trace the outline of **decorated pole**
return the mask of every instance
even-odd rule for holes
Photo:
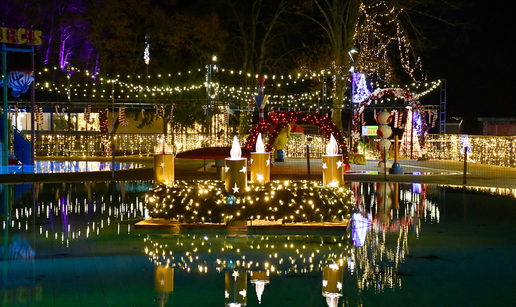
[[[323,155],[323,162],[322,166],[323,170],[323,183],[325,187],[337,187],[343,185],[344,181],[343,170],[343,158],[342,154],[338,154],[338,145],[332,133],[330,141],[326,147],[326,155]]]
[[[251,166],[251,182],[263,184],[270,182],[270,153],[266,152],[265,151],[261,133],[257,136],[256,145],[256,152],[251,152],[251,158],[250,162]]]
[[[264,85],[265,77],[261,75],[257,77],[258,83],[258,95],[255,95],[255,99],[257,106],[259,110],[259,121],[262,122],[264,121],[264,108],[266,104],[268,97],[268,95],[264,95],[264,89],[265,89]]]
[[[247,159],[241,157],[241,149],[237,138],[235,135],[233,142],[232,147],[230,151],[230,157],[225,159],[225,169],[226,173],[225,188],[228,193],[233,194],[242,193],[246,191],[247,187]]]
[[[392,121],[392,116],[388,111],[383,111],[376,116],[377,123],[381,125],[377,131],[377,136],[381,139],[378,143],[378,149],[381,154],[381,160],[378,164],[378,167],[387,167],[387,153],[391,146],[391,142],[388,138],[392,136],[393,132],[391,128],[388,124]]]
[[[403,169],[398,162],[399,152],[399,148],[398,137],[399,136],[395,135],[394,140],[394,162],[392,166],[393,167],[389,169],[389,173],[392,174],[403,174]]]

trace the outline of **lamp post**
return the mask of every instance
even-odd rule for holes
[[[211,124],[210,119],[211,113],[210,115],[211,103],[211,98],[212,92],[211,94],[212,82],[212,73],[218,59],[216,55],[213,55],[212,57],[209,65],[207,65],[207,100],[206,112],[207,128],[207,133],[209,138],[211,135]]]
[[[354,94],[355,90],[354,81],[354,59],[352,55],[353,53],[357,53],[356,49],[351,49],[348,53],[352,63],[351,67],[349,71],[351,75],[351,90],[350,113],[349,134],[349,149],[351,150],[353,144],[352,143],[352,135],[354,116]]]
[[[112,116],[112,132],[111,136],[112,154],[112,180],[116,179],[115,178],[115,136],[114,138],[115,132],[115,122],[114,103],[114,87],[116,80],[111,80],[112,88],[112,112],[111,110]]]
[[[66,65],[67,77],[67,103],[68,123],[68,130],[69,140],[71,141],[71,125],[72,127],[71,120],[71,92],[70,87],[71,87],[70,83],[71,73],[71,68],[69,63],[67,61]],[[70,146],[74,143],[70,142],[69,141],[68,148],[68,156],[72,155],[71,154],[71,150]]]

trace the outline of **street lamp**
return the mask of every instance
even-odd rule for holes
[[[350,112],[349,133],[349,150],[353,149],[352,148],[352,133],[354,117],[354,94],[355,90],[354,85],[354,59],[352,55],[353,54],[358,52],[354,49],[351,49],[348,53],[349,56],[351,60],[352,64],[349,71],[351,75],[351,89]]]
[[[216,63],[218,59],[216,55],[213,55],[211,59],[210,63],[207,67],[208,74],[207,75],[207,103],[206,110],[207,130],[208,136],[211,136],[211,126],[210,117],[211,99],[212,77],[213,69],[217,69]]]

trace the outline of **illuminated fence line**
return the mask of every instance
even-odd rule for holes
[[[176,133],[167,135],[161,134],[118,134],[114,135],[116,154],[125,156],[134,155],[146,155],[163,152],[172,153],[178,153],[199,148],[210,147],[230,147],[232,143],[232,136],[224,135],[219,137],[215,135],[210,136],[199,133]],[[48,133],[36,135],[36,156],[110,156],[111,140],[111,135],[101,135],[97,133],[86,134],[82,133],[69,134],[65,133]],[[286,157],[297,158],[306,158],[306,145],[309,145],[310,157],[320,158],[325,151],[327,141],[323,135],[297,135],[293,134],[284,150]],[[263,135],[264,144],[268,142],[268,135]],[[245,137],[239,139],[240,144],[245,144]],[[24,134],[25,138],[30,141],[30,134]]]
[[[445,135],[427,135],[425,147],[428,159],[463,161],[464,157],[462,148],[469,142],[470,149],[468,152],[468,162],[508,167],[516,167],[516,136],[467,136],[449,134]]]
[[[230,147],[232,142],[232,136],[224,135],[219,137],[215,135],[210,136],[198,133],[177,133],[165,135],[159,134],[115,134],[116,155],[145,155],[158,153],[164,150],[169,153],[178,153],[199,148],[210,147]],[[97,133],[86,134],[82,133],[70,134],[66,133],[52,133],[38,134],[36,141],[36,156],[110,156],[111,135],[103,136]],[[468,136],[470,147],[468,154],[468,161],[474,163],[512,167],[516,167],[516,137],[490,136]],[[442,160],[463,161],[463,153],[461,153],[465,139],[460,135],[446,134],[448,135],[427,135],[425,145],[426,157],[431,160]],[[327,141],[322,135],[313,134],[292,134],[284,150],[287,158],[306,158],[306,145],[309,146],[311,158],[319,158],[324,154]],[[264,143],[269,142],[267,133],[263,138]],[[239,140],[241,144],[245,144],[245,138],[241,137]],[[29,140],[31,135],[24,135]],[[164,147],[163,142],[164,136],[166,138]]]

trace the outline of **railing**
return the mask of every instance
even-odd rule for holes
[[[162,152],[178,153],[194,149],[206,147],[227,147],[232,145],[233,137],[228,135],[220,136],[195,133],[178,133],[169,135],[159,134],[116,134],[114,138],[116,155],[147,155]],[[101,135],[97,133],[63,132],[61,133],[37,133],[35,147],[37,156],[110,156],[111,140],[111,135]],[[321,135],[302,135],[292,134],[284,150],[287,157],[306,157],[306,145],[309,145],[311,157],[318,158],[324,153],[327,140]],[[263,136],[263,143],[268,143],[268,134]],[[240,137],[239,141],[241,145],[245,144],[245,137]],[[30,141],[30,134],[23,135]]]
[[[429,159],[463,161],[464,157],[464,148],[469,147],[468,156],[468,162],[509,167],[516,167],[516,156],[515,152],[516,146],[516,136],[471,136],[446,134],[448,135],[427,135],[425,145],[426,155]]]
[[[516,137],[492,136],[466,136],[449,134],[447,135],[427,135],[423,152],[426,158],[433,160],[444,160],[463,161],[464,153],[460,150],[467,145],[471,148],[468,153],[468,161],[474,163],[512,167],[516,167]],[[145,155],[157,153],[162,151],[174,153],[182,152],[198,148],[221,146],[231,146],[233,140],[231,136],[225,135],[219,137],[215,135],[210,136],[198,133],[178,133],[169,135],[159,134],[117,134],[114,138],[117,155]],[[37,133],[36,138],[36,156],[110,156],[111,135],[102,136],[97,133]],[[306,158],[306,144],[309,147],[311,158],[319,158],[324,154],[327,141],[323,135],[311,134],[292,134],[284,150],[286,157],[301,158]],[[268,134],[264,134],[263,139],[264,143],[268,143]],[[241,137],[239,141],[242,147],[245,142],[245,138]],[[30,134],[23,135],[30,141]]]

